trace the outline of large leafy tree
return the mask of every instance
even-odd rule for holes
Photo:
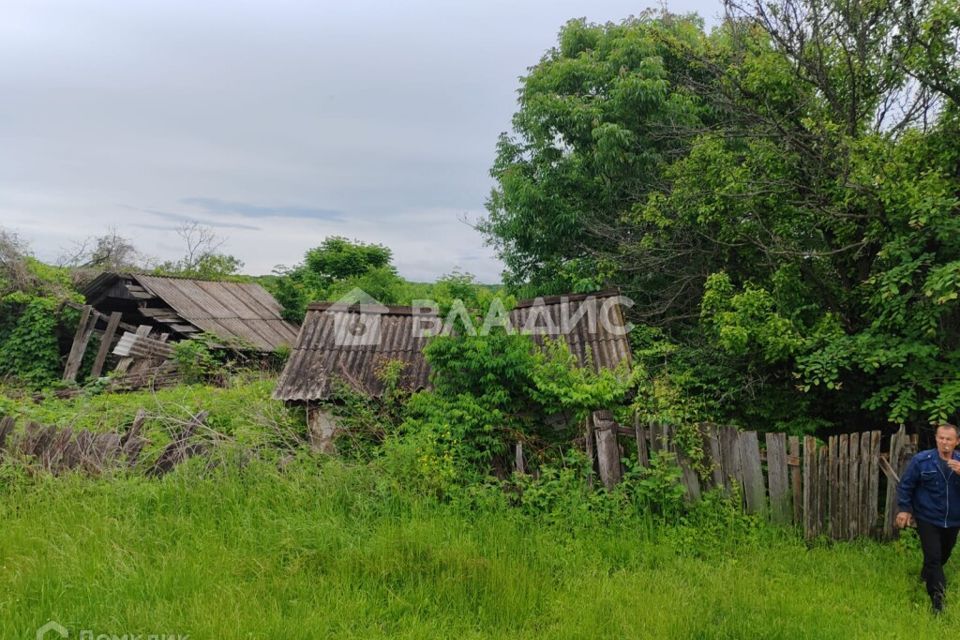
[[[741,5],[729,1],[726,22],[708,36],[694,19],[654,14],[608,26],[568,23],[559,42],[524,79],[512,136],[503,136],[493,173],[499,184],[490,199],[486,230],[506,261],[513,282],[544,291],[615,284],[636,299],[635,318],[646,324],[635,334],[639,357],[649,359],[650,370],[685,392],[697,415],[800,430],[831,423],[857,427],[883,420],[919,423],[953,416],[960,405],[960,380],[955,373],[960,355],[958,199],[960,192],[956,40],[960,23],[955,5],[938,1],[907,2],[782,0]],[[625,109],[617,108],[628,86],[645,87]]]
[[[287,319],[298,322],[302,321],[308,303],[313,301],[334,300],[358,287],[384,304],[395,304],[399,302],[404,284],[391,262],[392,254],[390,249],[382,245],[349,240],[339,236],[327,237],[319,246],[307,251],[301,264],[289,269],[281,269],[279,278],[273,283],[274,294],[283,307],[283,314]]]

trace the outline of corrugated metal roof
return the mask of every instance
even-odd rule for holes
[[[130,274],[137,283],[162,300],[177,312],[183,319],[201,329],[226,339],[238,338],[248,342],[263,351],[270,351],[282,345],[293,345],[297,340],[297,327],[281,318],[281,305],[257,283],[218,282],[135,274]]]
[[[410,391],[428,386],[429,368],[422,352],[428,340],[420,329],[429,329],[437,316],[408,307],[340,307],[328,304],[314,304],[309,307],[295,346],[276,387],[273,397],[287,401],[315,401],[329,398],[332,380],[338,376],[357,389],[373,396],[380,396],[384,386],[377,378],[376,371],[385,361],[400,360],[405,364],[401,384]],[[534,340],[541,345],[551,324],[561,330],[567,329],[564,338],[581,365],[592,363],[595,370],[602,368],[616,368],[623,360],[630,364],[630,348],[626,335],[617,328],[625,326],[621,308],[616,302],[616,293],[606,292],[601,294],[562,296],[521,302],[509,314],[510,323],[516,330],[530,329]]]

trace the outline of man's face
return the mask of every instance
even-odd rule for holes
[[[940,453],[947,456],[953,452],[960,442],[956,430],[951,427],[938,427],[936,434],[936,439],[937,447]]]

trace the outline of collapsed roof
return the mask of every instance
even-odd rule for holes
[[[281,317],[281,305],[258,284],[250,283],[209,281],[184,278],[127,273],[104,272],[82,290],[88,303],[102,313],[121,312],[125,323],[133,325],[150,325],[171,334],[173,339],[190,337],[202,332],[208,332],[229,343],[261,352],[270,352],[284,345],[290,346],[296,342],[298,327]]]

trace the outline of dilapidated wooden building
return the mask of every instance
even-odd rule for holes
[[[446,319],[438,317],[435,309],[377,305],[371,304],[342,305],[334,303],[317,303],[310,305],[291,355],[274,391],[275,399],[306,405],[312,443],[315,449],[332,453],[336,426],[334,418],[322,405],[331,398],[334,379],[339,379],[361,392],[377,398],[383,391],[383,385],[376,372],[388,361],[402,361],[401,387],[411,392],[429,386],[429,367],[422,352],[431,336],[442,332]],[[567,295],[523,301],[505,314],[510,329],[528,335],[541,346],[547,337],[564,340],[581,366],[592,366],[595,370],[616,368],[622,364],[631,365],[631,354],[626,332],[627,327],[617,291],[593,294]],[[609,411],[597,411],[591,428],[604,481],[617,482],[620,473],[619,458],[613,424]],[[612,460],[605,469],[602,460]]]
[[[211,281],[141,274],[105,272],[88,284],[82,291],[89,305],[105,316],[119,311],[122,323],[135,327],[149,325],[155,334],[168,333],[171,341],[188,338],[202,332],[208,332],[232,344],[244,346],[254,351],[270,352],[284,345],[291,346],[296,342],[298,326],[281,318],[281,305],[257,283]]]

